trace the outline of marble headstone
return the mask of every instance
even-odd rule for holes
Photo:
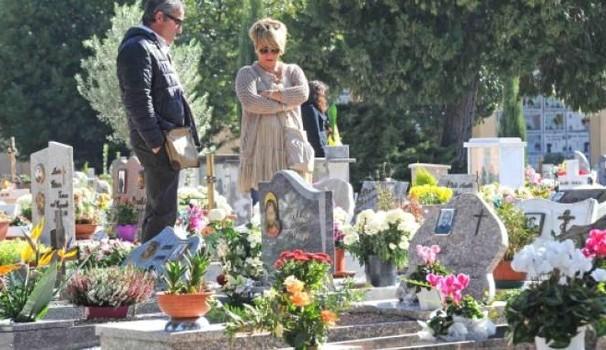
[[[498,218],[491,207],[487,204],[476,194],[465,193],[454,198],[438,210],[430,211],[424,222],[410,242],[408,274],[412,273],[422,262],[416,253],[416,245],[430,246],[435,244],[440,246],[441,252],[438,257],[441,263],[455,273],[464,273],[470,276],[470,284],[464,293],[468,293],[478,299],[483,298],[486,291],[490,299],[494,298],[495,288],[492,272],[504,255],[508,245],[508,240],[506,230],[502,222]]]
[[[341,179],[335,178],[328,178],[318,181],[312,185],[317,189],[327,191],[331,191],[334,205],[334,207],[339,207],[348,213],[349,217],[353,219],[353,215],[355,206],[352,186],[347,182]]]
[[[453,195],[458,195],[464,193],[477,193],[479,188],[478,176],[470,174],[448,174],[439,178],[438,185],[449,188],[453,190]]]
[[[152,239],[146,242],[132,251],[125,261],[124,265],[131,265],[145,270],[152,269],[160,273],[164,270],[164,266],[166,262],[180,259],[188,250],[192,253],[200,249],[202,245],[202,240],[200,236],[195,235],[188,238],[174,231],[172,228],[168,226]]]
[[[332,193],[328,191],[321,191],[314,188],[303,180],[296,172],[289,170],[283,170],[276,173],[270,182],[260,182],[259,187],[259,195],[262,235],[262,255],[264,264],[271,270],[274,263],[282,251],[298,249],[313,252],[323,252],[334,258],[333,221]]]
[[[377,210],[379,195],[381,190],[390,192],[395,206],[400,206],[405,202],[409,183],[400,181],[364,181],[356,199],[355,215],[364,210],[369,209]]]
[[[570,204],[565,204],[543,199],[531,199],[518,202],[515,205],[522,209],[527,218],[532,218],[535,224],[539,226],[540,237],[548,239],[552,237],[552,232],[557,236],[565,232],[574,225],[589,225],[597,219],[597,210],[598,204],[595,199],[587,199],[583,201]]]
[[[45,224],[41,238],[41,242],[48,245],[62,245],[62,243],[73,243],[75,239],[75,215],[73,187],[73,175],[74,171],[73,156],[73,147],[55,142],[49,142],[48,147],[30,155],[31,170],[32,178],[31,184],[32,198],[32,210],[33,224],[36,225],[44,219]]]

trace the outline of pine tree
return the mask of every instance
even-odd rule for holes
[[[519,94],[519,77],[516,76],[505,79],[503,90],[503,112],[499,120],[499,124],[498,133],[500,137],[518,137],[525,141],[526,137],[526,124],[523,112],[522,100]]]

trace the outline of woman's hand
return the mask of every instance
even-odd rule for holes
[[[280,90],[265,90],[260,93],[260,95],[273,100],[280,102],[282,97]]]

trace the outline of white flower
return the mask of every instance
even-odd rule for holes
[[[375,212],[371,209],[367,209],[362,211],[357,215],[355,225],[360,228],[364,226],[370,220],[375,216]]]
[[[408,250],[409,246],[409,241],[406,239],[402,239],[398,245],[400,249],[404,250]]]
[[[397,245],[393,243],[389,243],[389,247],[391,250],[395,250],[398,246]]]
[[[335,207],[333,210],[333,214],[334,222],[339,224],[342,226],[346,224],[349,224],[350,220],[349,214],[344,210],[340,207]]]
[[[398,231],[403,232],[409,233],[413,236],[419,228],[420,226],[416,221],[409,220],[405,220],[401,222],[400,222],[397,227]],[[414,216],[413,219],[414,220]]]
[[[595,281],[600,282],[606,281],[606,270],[602,269],[595,269],[591,274],[591,276]]]
[[[262,241],[261,232],[262,231],[254,229],[250,231],[248,236],[247,239],[249,242],[252,248],[256,247],[256,246],[261,244]]]
[[[214,222],[221,221],[225,219],[228,213],[223,209],[217,208],[213,209],[211,209],[208,214],[208,219],[209,217],[210,222]]]
[[[343,239],[343,243],[347,246],[351,245],[359,241],[359,236],[357,232],[355,232],[351,226],[345,226],[343,229],[344,236]]]
[[[249,265],[254,268],[262,267],[263,263],[259,258],[254,258],[248,257],[247,259],[246,257],[245,263]]]
[[[229,250],[229,247],[225,240],[222,239],[218,241],[217,248],[216,247],[218,257],[225,257],[227,254]]]
[[[392,209],[386,212],[386,219],[389,224],[396,224],[401,221],[405,220],[405,215],[406,213],[400,208],[395,208],[397,209]]]

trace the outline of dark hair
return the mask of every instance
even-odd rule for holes
[[[154,15],[159,11],[166,14],[171,14],[177,9],[184,9],[185,6],[181,0],[148,0],[144,6],[144,12],[142,18],[142,23],[147,26],[154,22]]]
[[[319,108],[318,104],[318,100],[321,95],[326,95],[328,91],[329,87],[323,82],[318,80],[314,80],[309,82],[309,96],[307,101],[312,104]]]

